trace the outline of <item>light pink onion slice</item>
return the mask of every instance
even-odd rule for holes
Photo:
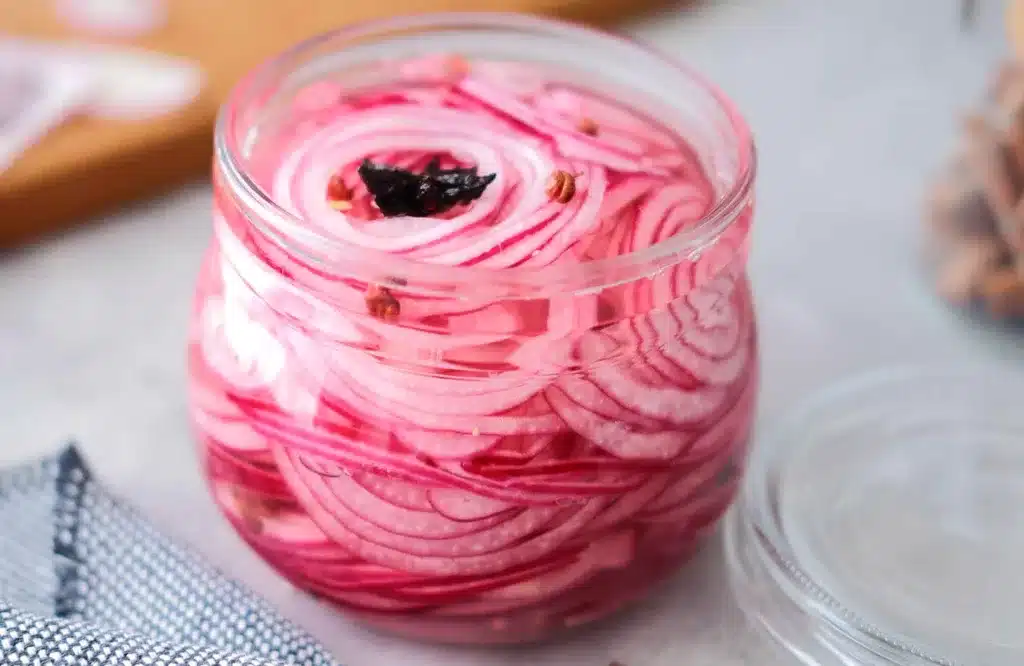
[[[603,503],[594,500],[582,505],[570,519],[554,528],[512,545],[513,538],[506,542],[509,547],[478,555],[470,554],[478,547],[485,552],[508,537],[508,533],[466,537],[465,543],[458,544],[455,551],[444,555],[411,553],[409,549],[422,550],[424,544],[411,539],[402,541],[391,537],[381,530],[374,530],[368,522],[354,513],[333,494],[324,478],[303,468],[283,449],[275,449],[275,455],[282,472],[311,516],[330,537],[346,548],[370,561],[401,570],[439,575],[480,575],[506,569],[540,557],[556,548],[581,530],[602,509]],[[553,513],[532,515],[528,522],[534,527],[522,533],[522,537],[543,525],[541,515],[551,518]],[[389,544],[378,543],[377,539],[389,541]],[[516,533],[524,528],[520,522]],[[374,540],[367,539],[367,534],[373,535]]]
[[[460,521],[475,521],[487,519],[506,512],[515,507],[509,502],[481,496],[462,490],[451,488],[433,488],[428,493],[431,505],[440,514],[451,520]]]
[[[428,488],[423,485],[413,484],[397,480],[384,475],[351,470],[348,474],[352,480],[363,488],[383,501],[408,510],[414,511],[429,512],[433,510],[428,494]]]
[[[438,460],[449,459],[464,459],[479,455],[493,448],[501,438],[496,435],[465,434],[452,432],[426,431],[411,428],[396,431],[396,437],[405,445],[416,452]]]
[[[555,387],[549,387],[545,395],[550,404],[572,429],[615,456],[623,459],[660,460],[668,460],[676,457],[690,443],[690,437],[684,433],[667,430],[651,432],[642,432],[631,429],[629,425],[620,421],[606,418],[588,410],[572,401],[564,392]]]
[[[572,564],[549,573],[486,593],[482,597],[486,599],[520,600],[531,603],[556,596],[572,588],[580,586],[600,571],[608,569],[622,568],[631,562],[634,554],[634,538],[629,529],[604,536],[586,546]]]
[[[238,451],[249,452],[265,451],[269,449],[267,440],[253,429],[252,424],[245,419],[238,419],[222,418],[208,414],[200,409],[193,410],[192,416],[197,426],[205,433],[223,447]]]

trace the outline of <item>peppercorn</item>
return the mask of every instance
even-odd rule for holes
[[[561,170],[556,170],[551,176],[547,183],[546,192],[549,198],[563,204],[568,203],[573,197],[576,191],[575,178],[571,173]]]
[[[594,120],[588,117],[582,117],[578,123],[577,128],[580,132],[589,136],[596,136],[599,131],[599,126]]]
[[[328,181],[326,194],[327,200],[333,204],[343,202],[351,203],[352,194],[342,178],[341,174],[335,174]]]
[[[399,301],[394,296],[388,288],[376,285],[371,285],[368,289],[365,296],[365,301],[368,313],[378,319],[385,321],[391,322],[397,319],[401,310]]]

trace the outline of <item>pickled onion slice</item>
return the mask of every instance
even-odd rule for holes
[[[412,450],[435,459],[441,459],[452,458],[457,459],[466,458],[481,454],[493,448],[501,438],[496,435],[465,434],[453,432],[426,431],[408,428],[396,430],[396,437]]]
[[[650,431],[646,432],[633,429],[627,424],[620,421],[604,417],[576,403],[560,389],[551,386],[546,393],[546,398],[556,411],[572,429],[615,456],[624,459],[642,459],[667,460],[677,457],[685,448],[691,439],[684,433],[668,430]]]
[[[402,536],[377,526],[345,504],[331,489],[327,480],[303,466],[286,450],[277,447],[274,454],[280,469],[315,522],[333,539],[347,549],[373,562],[405,571],[447,575],[485,574],[503,570],[535,559],[553,550],[580,531],[602,508],[603,502],[593,500],[581,505],[570,518],[552,529],[527,538],[529,534],[545,526],[557,513],[557,509],[537,510],[521,518],[508,520],[511,525],[506,528],[498,521],[479,532],[435,543]]]
[[[306,548],[331,544],[323,533],[308,517],[290,512],[262,517],[262,528],[261,537],[275,541],[280,545],[292,548]],[[233,518],[238,522],[245,522],[244,511],[232,489],[223,483],[214,487],[214,496],[219,505]]]

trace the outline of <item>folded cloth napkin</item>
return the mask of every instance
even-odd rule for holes
[[[74,446],[55,457],[0,472],[0,666],[269,666],[287,664],[298,666],[336,666],[331,657],[315,640],[283,618],[251,592],[217,572],[194,553],[163,536],[134,511],[112,497],[96,483]]]

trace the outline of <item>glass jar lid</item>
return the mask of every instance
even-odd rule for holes
[[[725,529],[731,581],[739,603],[750,620],[804,664],[818,666],[891,664],[993,666],[1024,664],[1024,434],[1024,375],[984,367],[943,369],[911,368],[881,371],[829,388],[797,409],[754,452],[745,490]]]

